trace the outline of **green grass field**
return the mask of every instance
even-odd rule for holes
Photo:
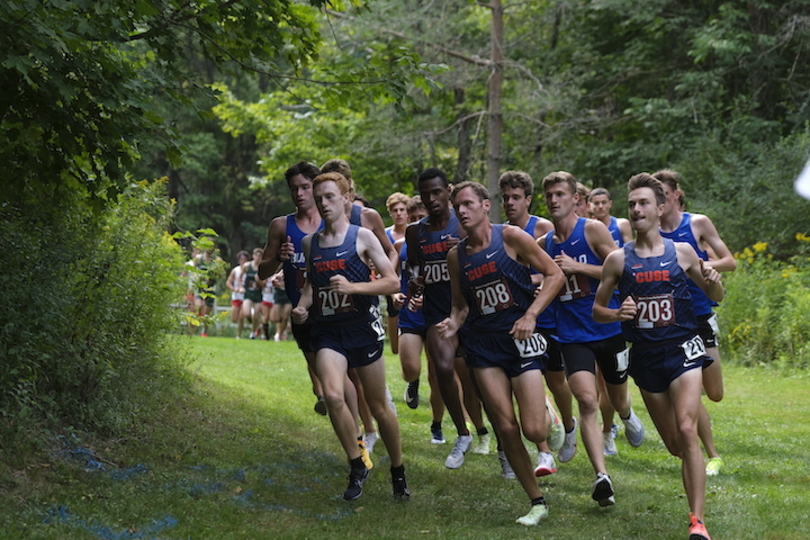
[[[190,384],[180,399],[162,403],[158,413],[146,412],[124,438],[102,439],[81,435],[57,439],[51,452],[22,458],[23,466],[2,465],[0,476],[3,503],[0,507],[0,537],[48,539],[173,539],[402,538],[687,539],[688,509],[681,482],[679,461],[667,454],[633,385],[634,406],[649,432],[643,447],[633,450],[620,434],[619,456],[606,458],[616,491],[616,506],[602,510],[589,498],[593,474],[581,444],[576,458],[541,483],[551,510],[549,520],[529,529],[513,523],[528,510],[528,501],[516,481],[502,480],[496,452],[488,456],[469,454],[463,468],[451,472],[442,465],[451,445],[430,445],[426,376],[423,372],[422,403],[415,412],[402,404],[403,387],[396,358],[387,354],[388,382],[398,406],[411,496],[409,503],[392,500],[384,445],[379,442],[372,456],[375,464],[360,500],[348,504],[339,497],[346,485],[347,464],[327,418],[315,414],[304,362],[293,342],[178,338],[190,354]],[[706,522],[713,540],[810,539],[809,401],[807,374],[781,375],[772,370],[726,367],[726,399],[720,404],[708,403],[714,422],[716,443],[726,462],[723,475],[709,479]],[[452,441],[451,422],[445,419],[445,436]]]

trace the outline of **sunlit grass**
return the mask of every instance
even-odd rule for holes
[[[404,388],[395,356],[387,355],[388,382],[398,406],[412,498],[407,504],[392,500],[384,445],[379,443],[373,456],[375,465],[361,499],[354,503],[341,501],[348,466],[327,418],[316,415],[304,361],[294,344],[219,338],[180,338],[194,358],[189,367],[193,380],[186,394],[163,401],[157,413],[146,413],[124,439],[100,440],[83,433],[56,444],[52,452],[29,458],[25,469],[0,469],[4,504],[0,510],[0,538],[95,539],[366,538],[407,538],[686,539],[688,509],[680,480],[679,461],[667,455],[634,388],[635,407],[651,434],[641,448],[632,450],[620,434],[619,456],[606,460],[617,491],[615,508],[601,509],[589,498],[593,474],[582,447],[574,460],[540,483],[550,504],[550,519],[528,530],[513,521],[528,510],[527,500],[516,482],[503,480],[495,451],[489,457],[469,454],[463,468],[452,472],[442,466],[450,445],[430,445],[426,383],[422,385],[422,405],[414,412],[400,400]],[[725,367],[727,396],[721,404],[707,403],[714,420],[716,443],[726,462],[723,475],[709,480],[706,522],[714,539],[805,539],[810,537],[810,475],[807,471],[810,408],[807,376],[782,376],[768,370]],[[100,460],[104,470],[87,472],[87,463],[58,450],[85,448]],[[444,422],[446,438],[453,440],[449,419]]]

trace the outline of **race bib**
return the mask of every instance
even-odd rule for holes
[[[621,373],[628,370],[629,364],[629,349],[625,348],[625,349],[616,354],[616,372]]]
[[[427,285],[445,282],[449,282],[450,278],[446,260],[436,260],[434,261],[428,261],[423,264],[424,282]]]
[[[640,296],[635,299],[638,311],[635,321],[637,328],[644,329],[648,329],[664,327],[675,324],[675,316],[674,299],[672,294],[662,294],[664,295]]]
[[[351,295],[345,295],[329,289],[318,289],[317,294],[318,306],[320,313],[324,316],[336,315],[354,311],[355,309],[353,298]]]
[[[523,340],[513,339],[517,348],[520,357],[524,359],[535,358],[541,356],[547,352],[547,342],[543,335],[539,333],[534,333],[528,338]]]
[[[687,361],[693,361],[706,355],[706,352],[704,344],[700,336],[696,334],[696,336],[680,345],[683,350]]]
[[[720,332],[717,315],[716,314],[712,314],[708,319],[707,321],[716,337],[719,337],[720,333]]]
[[[295,277],[295,287],[301,292],[304,288],[306,283],[307,273],[305,267],[294,267]]]
[[[385,330],[379,308],[379,306],[373,305],[369,307],[369,311],[371,320],[371,327],[377,335],[378,341],[384,340],[385,334]]]
[[[502,279],[473,287],[473,294],[476,301],[479,312],[483,315],[491,314],[508,308],[515,305],[512,294],[507,282]]]
[[[565,274],[565,282],[558,295],[559,302],[568,302],[589,296],[591,293],[590,282],[587,276],[580,274]]]

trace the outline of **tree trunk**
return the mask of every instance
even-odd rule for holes
[[[465,118],[469,115],[465,105],[465,89],[456,87],[454,90],[454,100],[457,110],[457,121],[459,122],[457,134],[458,156],[457,168],[453,180],[454,184],[464,181],[469,180],[469,175],[472,162],[472,150],[471,127],[473,123],[473,118]]]
[[[491,70],[489,82],[488,101],[489,108],[488,121],[487,184],[492,198],[497,202],[498,182],[500,174],[502,138],[501,93],[503,74],[503,8],[500,0],[491,0],[490,5],[492,12],[491,51]],[[501,204],[493,203],[490,212],[490,219],[497,223],[501,222]]]

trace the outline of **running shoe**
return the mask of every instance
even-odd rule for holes
[[[576,445],[577,439],[576,435],[577,431],[577,421],[574,417],[574,426],[570,432],[565,432],[564,442],[558,453],[558,459],[563,463],[569,462],[576,455]]]
[[[602,507],[614,505],[615,503],[614,492],[611,479],[606,473],[598,473],[597,478],[593,484],[592,498]]]
[[[711,540],[709,535],[703,522],[697,519],[694,514],[690,513],[690,521],[689,534],[690,532],[689,540]]]
[[[487,455],[490,453],[491,437],[492,436],[488,433],[478,436],[478,441],[472,451],[475,454],[483,455]]]
[[[638,447],[643,443],[645,435],[645,429],[640,419],[636,415],[632,409],[631,409],[629,417],[626,419],[622,419],[625,426],[625,434],[627,439],[631,446]]]
[[[365,445],[366,449],[369,454],[373,453],[374,446],[378,440],[378,434],[375,432],[372,432],[363,434],[363,441]]]
[[[441,426],[440,425],[436,427],[431,426],[431,441],[429,441],[433,444],[444,444],[446,443]]]
[[[364,464],[369,471],[373,468],[373,463],[366,448],[365,444],[362,438],[358,438],[358,444],[360,452],[360,456]]]
[[[709,459],[706,466],[706,476],[714,476],[719,475],[723,466],[723,460],[719,457],[715,457]]]
[[[328,412],[323,396],[318,396],[316,403],[314,406],[314,411],[322,416],[326,416]]]
[[[551,453],[543,452],[539,452],[537,466],[534,470],[534,473],[536,477],[548,476],[557,472],[556,464],[553,456]]]
[[[618,435],[619,430],[619,426],[615,424],[612,424],[611,429],[611,433],[613,438],[615,439]]]
[[[546,406],[550,419],[551,419],[549,432],[547,438],[547,443],[551,452],[555,452],[561,449],[565,441],[565,428],[560,418],[549,399],[546,395]]]
[[[389,407],[396,416],[397,413],[397,409],[390,391],[387,385],[386,386],[385,390],[386,394],[386,399]]]
[[[604,447],[603,452],[605,456],[610,456],[617,455],[618,453],[613,433],[611,432],[602,432],[603,437]]]
[[[504,452],[501,449],[498,453],[499,460],[502,468],[502,477],[506,479],[515,479],[516,476]]]
[[[412,409],[417,409],[419,404],[419,381],[418,379],[415,381],[407,383],[407,385],[404,396],[404,400],[407,406]]]
[[[450,469],[457,469],[461,467],[464,462],[465,455],[471,448],[473,443],[473,439],[472,435],[461,435],[456,438],[453,449],[446,459],[445,466]]]
[[[407,487],[404,470],[404,466],[400,466],[397,471],[393,466],[391,469],[391,474],[394,497],[403,500],[408,500],[410,496],[410,493]]]
[[[533,526],[538,524],[543,519],[547,518],[549,513],[547,505],[543,504],[538,504],[533,506],[529,513],[517,519],[515,522],[527,526]]]
[[[369,475],[369,469],[364,467],[362,468],[352,468],[348,477],[349,482],[348,486],[343,495],[344,500],[351,501],[358,499],[362,494],[362,487]]]

